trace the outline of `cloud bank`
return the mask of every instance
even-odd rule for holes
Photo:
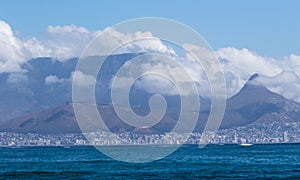
[[[16,83],[20,81],[26,81],[25,71],[21,67],[31,59],[39,57],[51,57],[56,60],[63,61],[73,57],[79,57],[90,41],[94,39],[99,33],[103,32],[107,33],[104,40],[99,42],[103,46],[111,47],[140,37],[154,37],[150,32],[138,32],[131,34],[124,34],[117,31],[112,28],[107,28],[101,31],[91,31],[83,27],[79,27],[74,25],[60,26],[48,26],[40,38],[33,37],[25,39],[17,36],[11,28],[9,24],[0,20],[0,73],[10,73],[9,78],[7,81],[11,83]],[[225,47],[215,51],[216,56],[219,58],[222,67],[224,71],[227,88],[228,97],[235,95],[253,73],[259,73],[260,77],[256,80],[272,90],[290,99],[300,102],[300,56],[293,54],[283,58],[279,59],[261,56],[245,48],[239,49],[232,47]],[[175,51],[171,48],[167,46],[158,39],[154,41],[139,41],[125,46],[117,52],[119,53],[130,52],[157,51],[169,54],[176,55]],[[207,94],[210,90],[205,73],[193,60],[187,56],[178,59],[184,66],[191,77],[197,84],[200,92]],[[160,91],[166,94],[174,94],[174,87],[170,88],[164,80],[148,77],[138,83],[141,88],[149,89],[152,92]],[[53,74],[45,79],[45,84],[63,83],[68,80],[60,79]],[[165,65],[164,68],[171,72],[175,70],[170,66]],[[83,78],[83,76],[80,72],[76,72],[72,74]],[[152,69],[161,64],[151,65]],[[156,84],[152,88],[148,87],[152,84]]]
[[[235,94],[246,82],[251,75],[256,72],[261,75],[257,78],[257,81],[265,86],[272,91],[280,94],[292,100],[300,102],[300,56],[292,54],[289,56],[282,59],[277,59],[268,57],[264,57],[257,54],[246,49],[238,49],[230,47],[226,48],[221,48],[215,52],[221,61],[225,74],[227,83],[227,87],[228,95],[231,96]]]
[[[0,73],[7,72],[7,73],[16,72],[21,72],[22,70],[21,65],[27,62],[28,60],[39,57],[51,57],[56,60],[63,61],[71,58],[80,56],[90,42],[96,38],[99,33],[105,33],[104,39],[97,39],[97,43],[103,48],[110,47],[115,47],[128,41],[141,37],[155,37],[149,32],[138,32],[131,34],[124,34],[117,31],[112,28],[107,28],[102,31],[90,31],[83,27],[79,27],[74,25],[58,26],[49,26],[40,38],[33,37],[28,39],[23,39],[17,36],[6,22],[0,20]],[[139,41],[129,44],[118,50],[118,53],[139,52],[143,52],[147,50],[166,52],[173,52],[169,48],[162,43],[159,39],[152,41]],[[96,53],[100,50],[95,48],[95,55],[101,55]],[[105,53],[105,50],[101,51]]]

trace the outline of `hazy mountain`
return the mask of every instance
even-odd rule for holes
[[[72,93],[71,76],[75,69],[78,61],[76,58],[67,60],[62,62],[48,58],[37,58],[30,61],[22,67],[25,72],[19,73],[14,73],[10,74],[4,73],[0,73],[0,121],[9,119],[30,113],[61,105],[67,102],[71,102]],[[138,54],[123,54],[119,55],[115,55],[109,56],[106,62],[103,66],[103,69],[98,76],[98,80],[102,82],[97,84],[96,90],[101,93],[97,93],[97,102],[104,104],[110,103],[108,87],[112,77],[123,64]],[[58,78],[59,82],[46,83],[46,78],[49,76],[54,76]]]
[[[79,129],[74,118],[74,114],[70,104],[65,104],[71,101],[71,74],[75,69],[78,59],[74,58],[63,62],[54,60],[50,58],[38,58],[30,61],[23,66],[24,72],[9,74],[4,73],[0,74],[0,121],[3,121],[0,130],[24,132],[50,132],[54,133],[63,132],[79,132]],[[300,105],[277,94],[270,91],[264,86],[254,83],[259,74],[254,74],[239,92],[228,100],[226,110],[221,128],[227,128],[265,121],[281,120],[284,121],[299,121],[300,113]],[[133,127],[127,126],[115,116],[114,110],[111,106],[110,91],[110,83],[113,77],[121,66],[129,60],[139,54],[122,54],[109,56],[97,78],[96,91],[96,99],[99,106],[99,110],[110,120],[106,122],[111,130],[115,132],[125,130],[140,132],[163,132],[168,131],[174,127],[179,116],[180,102],[180,96],[165,96],[168,106],[167,113],[163,121],[158,124],[150,130],[133,129]],[[135,111],[140,115],[149,113],[148,101],[151,94],[140,88],[132,87],[130,94],[130,102]],[[206,123],[209,114],[210,100],[200,97],[201,109],[198,122],[194,131],[202,131]],[[47,77],[55,75],[57,82],[46,82]]]
[[[224,118],[222,123],[221,128],[228,128],[247,125],[251,123],[279,121],[285,122],[296,121],[300,121],[300,104],[289,100],[277,94],[270,91],[262,85],[256,85],[254,82],[258,75],[254,74],[239,92],[234,96],[227,100],[227,105]],[[8,120],[2,123],[0,130],[4,131],[23,132],[57,133],[73,133],[80,132],[80,130],[75,119],[71,103],[49,109],[36,113],[34,113]],[[177,122],[178,112],[176,109],[169,109],[162,121],[150,129],[140,129],[129,126],[120,120],[111,106],[102,105],[97,107],[101,114],[106,124],[112,132],[132,131],[138,133],[161,133],[170,131]],[[195,131],[198,132],[202,131],[208,117],[209,111],[205,110],[201,110],[198,122]],[[148,110],[143,108],[136,108],[135,111],[139,114],[147,114]]]
[[[53,108],[48,109],[37,113],[33,113],[20,117],[8,120],[2,122],[0,127],[0,131],[18,132],[22,132],[26,133],[28,132],[43,133],[51,133],[55,134],[60,133],[81,133],[80,129],[75,119],[73,108],[72,104],[67,104]],[[166,131],[170,131],[172,127],[176,124],[176,119],[172,117],[171,118],[172,114],[168,114],[164,116],[163,120],[152,128],[147,130],[139,128],[135,128],[126,124],[118,118],[113,108],[110,106],[101,105],[103,106],[98,106],[98,110],[101,112],[101,116],[104,120],[106,125],[110,130],[114,132],[133,131],[143,133],[158,133]],[[91,129],[91,131],[95,131],[100,129]],[[144,112],[137,112],[142,114],[146,112]]]

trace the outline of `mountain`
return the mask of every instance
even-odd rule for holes
[[[4,121],[0,124],[0,131],[14,132],[25,133],[47,133],[51,134],[70,133],[80,133],[81,131],[78,125],[74,115],[73,106],[70,102],[66,104],[53,108],[50,108],[37,113],[33,113],[23,116]],[[106,126],[113,132],[117,132],[132,131],[142,133],[160,133],[164,131],[170,131],[172,127],[176,124],[175,118],[171,117],[173,115],[168,113],[163,117],[162,121],[153,127],[148,129],[144,128],[136,128],[128,125],[119,119],[114,110],[112,106],[103,105],[102,106],[98,106],[98,110],[101,114],[101,116],[104,120]],[[141,112],[140,110],[136,110],[138,114],[145,114],[145,112]],[[96,131],[100,129],[91,129],[91,131]]]
[[[72,74],[75,70],[78,59],[76,58],[63,61],[55,60],[51,58],[38,58],[30,60],[30,61],[22,66],[23,72],[17,73],[0,73],[0,121],[9,119],[50,108],[61,105],[72,100],[72,86],[71,78]],[[97,78],[101,83],[96,83],[96,90],[102,93],[97,93],[97,102],[104,104],[110,104],[110,99],[109,88],[112,77],[116,74],[117,70],[126,62],[139,54],[124,54],[112,55],[108,57],[106,62],[103,65],[103,69]],[[49,83],[46,82],[47,77],[51,77],[50,76],[58,78],[56,80]]]
[[[0,123],[1,124],[0,130],[7,131],[28,132],[32,131],[49,133],[68,132],[79,132],[71,105],[65,103],[72,102],[72,86],[71,77],[76,67],[78,60],[77,58],[70,59],[65,61],[58,61],[51,58],[37,58],[30,61],[22,66],[23,72],[17,73],[0,73]],[[273,121],[299,121],[300,113],[299,103],[293,102],[257,83],[256,79],[260,78],[258,74],[254,74],[237,94],[227,100],[227,104],[221,128],[228,128],[242,126],[253,123]],[[106,122],[114,132],[125,130],[140,132],[162,132],[169,131],[176,123],[179,116],[180,106],[180,97],[175,95],[171,96],[164,96],[168,106],[167,113],[164,120],[151,129],[135,129],[122,123],[116,116],[111,105],[110,83],[117,72],[127,61],[140,54],[128,54],[110,55],[103,65],[103,68],[97,77],[96,90],[96,101],[99,106],[98,108],[104,112],[110,121]],[[143,115],[149,112],[148,100],[153,94],[146,91],[142,88],[133,86],[130,91],[130,104],[137,113]],[[210,100],[200,97],[201,109],[195,131],[202,131],[208,119],[210,106]],[[48,77],[56,77],[54,80],[47,82]]]
[[[224,117],[222,124],[222,128],[227,128],[246,125],[256,122],[267,121],[300,121],[300,104],[285,98],[277,93],[272,92],[262,85],[257,83],[255,80],[260,77],[258,74],[253,74],[248,81],[238,93],[229,99],[227,100],[227,104]]]
[[[248,125],[255,123],[279,121],[283,123],[289,122],[300,121],[300,104],[287,99],[280,95],[270,91],[265,87],[255,82],[259,75],[254,73],[249,79],[242,89],[235,95],[227,100],[227,104],[224,117],[221,126],[222,129]],[[0,127],[0,131],[23,132],[54,133],[79,133],[80,130],[75,119],[72,104],[67,103],[67,104],[44,110],[37,113],[32,113],[5,121],[3,121]],[[148,129],[135,128],[126,124],[118,118],[113,108],[109,105],[99,105],[98,109],[108,128],[113,132],[118,132],[129,131],[139,133],[160,133],[169,132],[176,124],[179,114],[178,108],[169,108],[163,119],[156,125]],[[201,132],[205,126],[209,113],[207,107],[200,111],[199,119],[194,132]],[[144,107],[134,106],[134,111],[138,114],[147,114],[150,110]],[[172,102],[176,104],[176,100]]]
[[[30,61],[22,66],[23,72],[17,73],[0,73],[0,122],[5,120],[14,118],[55,107],[72,101],[72,83],[71,78],[72,74],[75,70],[78,59],[75,58],[63,61],[55,60],[51,58],[38,58],[30,60]],[[103,65],[97,77],[96,90],[96,98],[97,104],[107,105],[111,103],[110,84],[112,79],[119,69],[121,67],[129,60],[139,55],[140,54],[127,53],[129,54],[118,54],[109,56]],[[148,100],[152,93],[149,93],[143,89],[133,86],[130,92],[132,98],[129,100],[133,106],[137,106],[148,109]],[[168,108],[176,109],[180,108],[176,105],[180,102],[179,96],[165,96],[168,103]],[[47,83],[46,79],[52,76],[57,78]]]
[[[27,114],[27,115],[12,119],[2,122],[0,129],[3,131],[29,133],[27,132],[38,133],[53,133],[57,134],[62,133],[73,133],[80,132],[79,127],[75,119],[72,106],[68,105],[63,105],[57,107],[44,110],[40,112]]]

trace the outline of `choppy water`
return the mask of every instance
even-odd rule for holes
[[[139,164],[119,162],[112,159],[102,154],[92,147],[72,147],[68,148],[58,147],[32,147],[0,148],[0,178],[13,178],[20,179],[26,178],[30,179],[35,178],[51,178],[55,179],[59,178],[76,179],[84,178],[88,179],[92,178],[96,179],[159,179],[206,178],[229,179],[234,178],[243,179],[247,178],[251,179],[268,178],[275,179],[279,178],[300,179],[300,144],[274,144],[272,145],[254,145],[249,147],[245,147],[234,145],[227,145],[221,146],[215,145],[211,145],[201,149],[193,145],[185,145],[169,156],[163,159],[154,162]]]

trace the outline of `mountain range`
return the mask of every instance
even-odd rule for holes
[[[30,61],[22,67],[26,71],[22,73],[0,74],[0,131],[16,132],[53,133],[79,133],[81,132],[74,115],[71,100],[71,74],[75,69],[78,59],[74,58],[63,62],[59,61],[55,61],[50,58],[39,58]],[[260,75],[253,74],[239,92],[227,100],[226,108],[223,120],[220,128],[229,128],[248,125],[254,123],[278,121],[282,121],[282,123],[300,121],[300,104],[273,92],[272,92],[262,85],[254,82]],[[165,96],[168,106],[167,112],[161,121],[151,128],[136,128],[129,125],[120,120],[116,114],[111,104],[109,84],[114,75],[121,66],[137,54],[122,54],[110,56],[104,64],[102,73],[98,75],[97,79],[101,81],[101,84],[96,84],[96,90],[100,92],[96,96],[98,108],[108,128],[113,132],[118,132],[129,131],[139,133],[161,133],[168,132],[176,125],[179,115],[180,101],[180,97],[176,96]],[[131,104],[134,110],[138,114],[144,115],[149,112],[148,99],[152,94],[138,88],[134,88],[131,92],[134,96],[131,99]],[[209,114],[210,101],[201,97],[200,100],[201,107],[199,117],[194,132],[201,132],[206,124]],[[46,80],[48,76],[56,77],[54,81],[46,83]]]

